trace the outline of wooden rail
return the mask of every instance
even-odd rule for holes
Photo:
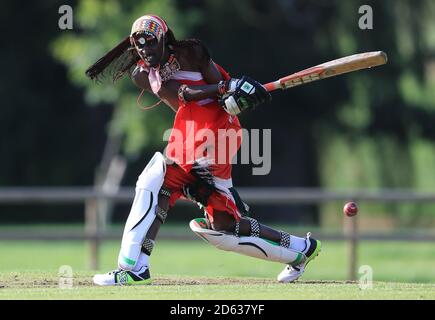
[[[134,197],[134,188],[121,188],[117,193],[110,193],[97,190],[91,187],[19,187],[15,188],[0,188],[0,204],[84,204],[85,226],[85,233],[29,233],[3,232],[0,236],[0,240],[85,240],[89,242],[90,252],[89,266],[93,269],[98,269],[98,254],[101,241],[105,239],[120,239],[120,235],[101,231],[99,227],[99,212],[97,208],[99,200],[109,200],[115,203],[131,203]],[[241,196],[248,204],[318,204],[340,201],[397,202],[435,203],[435,193],[419,193],[407,190],[390,190],[368,191],[364,190],[348,191],[327,191],[319,189],[291,188],[237,188]],[[427,235],[411,235],[359,234],[357,227],[358,216],[347,219],[344,228],[344,234],[317,234],[319,238],[326,240],[348,240],[348,280],[356,280],[357,258],[357,251],[358,241],[364,240],[371,241],[416,241],[435,242],[435,236]],[[184,239],[193,239],[193,237],[185,237],[166,235],[165,238]],[[180,205],[193,205],[186,201],[180,201]]]

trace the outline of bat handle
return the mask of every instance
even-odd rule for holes
[[[278,89],[281,89],[281,85],[279,80],[277,81],[272,82],[265,84],[262,85],[265,87],[266,91],[270,92]]]

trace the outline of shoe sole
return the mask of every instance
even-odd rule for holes
[[[145,280],[137,281],[130,283],[124,284],[127,285],[148,285],[152,283],[152,279],[147,279]]]
[[[129,283],[112,283],[108,284],[104,283],[100,283],[96,282],[93,278],[93,282],[95,285],[102,286],[127,286],[134,285],[132,286],[139,285],[148,285],[152,283],[152,278],[144,280],[131,282]]]

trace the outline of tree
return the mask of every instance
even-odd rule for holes
[[[127,1],[115,0],[97,0],[91,1],[81,0],[75,8],[75,18],[76,32],[63,34],[53,43],[53,52],[56,57],[68,66],[70,79],[78,85],[83,86],[86,90],[86,98],[89,103],[95,105],[102,102],[114,105],[113,115],[108,130],[109,137],[117,137],[121,142],[120,146],[127,155],[133,157],[138,156],[145,146],[151,146],[155,148],[160,148],[164,145],[160,138],[165,129],[170,128],[174,114],[165,108],[160,108],[143,113],[136,104],[136,100],[140,92],[127,77],[114,84],[109,80],[99,84],[94,83],[85,77],[85,70],[100,57],[116,45],[130,33],[131,26],[135,19],[147,13],[153,13],[164,17],[177,36],[183,37],[192,25],[198,22],[200,18],[199,12],[193,9],[183,12],[177,10],[175,0],[152,0],[143,1],[131,0]],[[143,105],[152,105],[155,101],[146,94],[140,102]]]
[[[162,133],[171,126],[174,114],[166,108],[160,108],[144,112],[135,103],[140,91],[126,76],[115,84],[109,79],[99,84],[90,81],[85,75],[85,70],[107,52],[114,47],[130,33],[132,23],[140,16],[151,13],[163,16],[176,35],[182,37],[185,33],[199,18],[198,12],[194,10],[183,12],[176,9],[175,2],[171,0],[138,1],[134,0],[127,1],[115,0],[104,1],[100,0],[91,1],[81,0],[75,8],[76,14],[75,20],[79,30],[73,33],[64,33],[53,43],[53,54],[68,66],[70,79],[75,83],[85,88],[88,103],[95,105],[105,103],[113,106],[112,117],[107,130],[107,141],[100,164],[96,170],[94,183],[96,188],[100,188],[107,192],[116,192],[121,182],[125,172],[127,160],[121,154],[134,159],[141,155],[146,147],[159,150],[163,147]],[[103,224],[107,223],[111,216],[112,204],[101,200],[98,204]],[[152,105],[156,102],[146,94],[138,104]]]

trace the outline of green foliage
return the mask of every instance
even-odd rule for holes
[[[435,35],[435,5],[433,0],[396,0],[374,1],[357,0],[349,1],[335,0],[324,2],[302,0],[265,2],[258,0],[238,1],[230,5],[221,1],[205,0],[200,5],[176,0],[129,1],[113,0],[81,0],[76,11],[77,32],[62,34],[53,44],[53,54],[68,66],[70,80],[86,89],[87,101],[93,104],[104,102],[115,106],[108,134],[124,136],[123,147],[129,155],[138,155],[145,147],[161,149],[164,145],[161,139],[163,131],[171,126],[173,114],[165,108],[160,107],[143,113],[135,102],[139,92],[127,78],[115,84],[109,82],[97,85],[84,77],[84,70],[127,35],[134,20],[146,12],[160,14],[166,19],[178,38],[194,36],[204,41],[209,48],[214,60],[223,66],[235,76],[246,74],[264,82],[318,63],[359,52],[383,50],[390,56],[388,64],[379,68],[359,72],[293,89],[281,94],[274,94],[272,105],[241,115],[242,124],[248,128],[271,128],[274,133],[274,162],[271,174],[263,180],[265,184],[304,187],[318,186],[327,189],[366,189],[401,188],[426,191],[435,189],[435,163],[432,155],[435,141]],[[402,223],[417,223],[419,218],[430,214],[430,206],[409,204],[395,207],[394,213]],[[362,30],[358,28],[359,6],[367,4],[373,8],[374,30]],[[242,185],[258,185],[258,179],[241,170],[237,172]],[[374,205],[375,213],[389,212],[384,205]],[[143,105],[152,105],[156,100],[146,95],[142,101]],[[287,141],[284,149],[278,141]]]
[[[432,0],[413,1],[400,0],[376,2],[358,1],[335,2],[337,9],[331,28],[327,30],[329,39],[336,39],[339,56],[352,54],[357,52],[383,50],[389,55],[388,65],[373,70],[345,76],[345,86],[336,89],[348,91],[348,97],[339,103],[335,115],[338,122],[326,122],[318,126],[316,135],[319,160],[319,176],[322,187],[336,189],[366,189],[379,190],[385,188],[394,188],[424,191],[432,191],[435,187],[435,163],[432,158],[435,138],[435,127],[429,123],[435,121],[435,74],[434,61],[430,57],[435,51],[435,41],[433,37],[435,8]],[[424,217],[432,210],[434,206],[411,204],[399,204],[395,205],[377,205],[372,208],[377,212],[391,212],[403,225],[425,221]],[[357,22],[359,18],[358,7],[367,3],[373,7],[374,23],[374,30],[359,30]]]
[[[162,106],[149,112],[142,111],[135,101],[140,92],[127,77],[113,84],[110,78],[99,84],[90,81],[85,75],[85,70],[102,56],[130,34],[131,25],[140,16],[149,13],[160,15],[164,18],[177,37],[183,38],[192,26],[199,22],[201,16],[199,11],[192,9],[185,11],[178,10],[174,0],[144,0],[140,1],[134,0],[127,1],[115,0],[81,0],[75,9],[75,27],[79,30],[72,33],[62,33],[52,45],[52,51],[55,57],[67,65],[69,76],[72,82],[86,88],[86,99],[88,103],[93,104],[107,103],[115,106],[108,134],[124,136],[124,151],[130,155],[136,155],[147,146],[160,148],[165,145],[161,140],[162,132],[171,125],[174,114],[163,110]],[[156,99],[145,94],[139,103],[146,106],[154,104]]]

